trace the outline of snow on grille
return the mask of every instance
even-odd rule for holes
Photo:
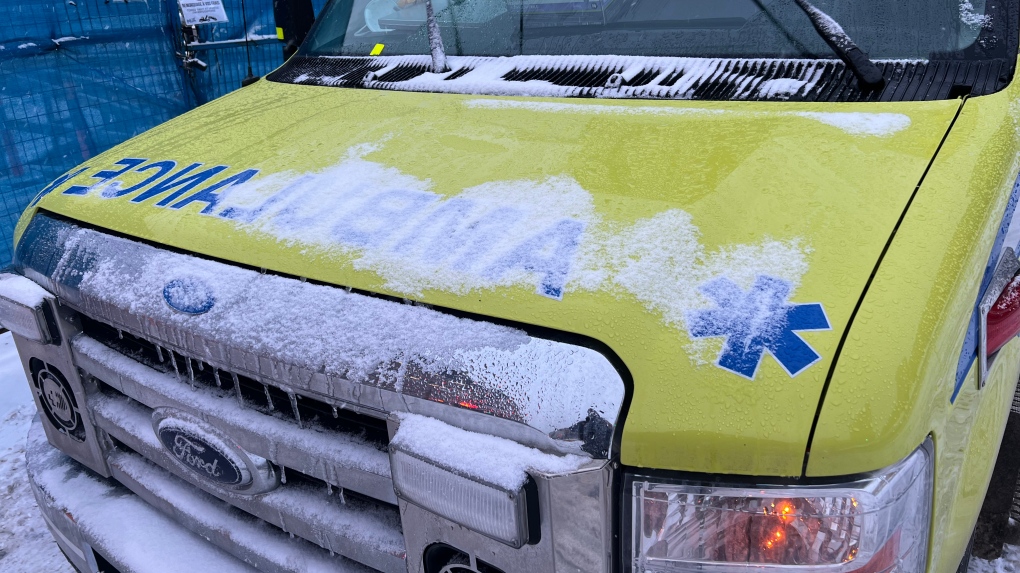
[[[133,379],[143,381],[148,387],[159,388],[161,392],[184,404],[198,408],[211,392],[203,389],[191,389],[178,383],[173,376],[159,372],[139,363],[92,339],[78,336],[72,343],[75,350],[102,364],[117,374]],[[388,477],[390,469],[386,455],[358,436],[305,432],[302,436],[302,448],[323,458],[332,459],[338,450],[343,452],[344,462],[352,467]],[[273,442],[287,442],[294,434],[291,426],[281,419],[263,417],[253,418],[245,408],[231,401],[220,401],[215,415],[236,426],[260,433]]]
[[[9,274],[0,275],[0,296],[30,308],[40,307],[46,299],[53,297],[47,291],[32,281],[23,277]]]
[[[591,349],[532,338],[522,330],[456,317],[419,306],[408,305],[171,252],[86,229],[76,229],[67,235],[64,255],[53,274],[59,282],[64,275],[81,275],[78,287],[84,298],[125,310],[140,319],[173,326],[205,339],[318,372],[401,391],[409,374],[442,378],[460,373],[488,371],[499,375],[475,376],[481,385],[511,400],[522,421],[546,433],[571,426],[587,417],[592,409],[608,420],[616,420],[625,393],[619,374],[604,356]],[[186,278],[177,284],[201,284],[215,302],[205,314],[191,314],[171,308],[164,296],[165,285]]]
[[[872,101],[903,96],[892,93],[905,77],[922,76],[929,62],[922,60],[876,60],[888,82],[887,88],[880,92],[861,90],[852,73],[839,59],[763,59],[660,57],[593,55],[556,56],[538,55],[503,57],[449,56],[450,72],[431,73],[429,55],[407,55],[403,56],[358,57],[338,56],[296,57],[267,77],[271,81],[339,87],[359,87],[413,91],[508,96],[685,99],[714,100],[769,100]],[[951,82],[922,97],[929,99],[944,96]],[[978,89],[983,94],[991,86]]]
[[[74,516],[78,527],[97,540],[104,550],[116,549],[118,553],[107,555],[113,560],[139,572],[164,571],[168,562],[181,571],[208,571],[248,573],[254,569],[219,550],[198,535],[189,531],[136,496],[126,495],[127,490],[96,478],[48,443],[38,420],[29,433],[27,459],[33,481],[58,508]],[[210,504],[191,487],[183,486],[162,472],[153,470],[146,465],[143,470],[150,491],[173,504],[181,514],[188,516],[202,528],[213,531],[230,531],[232,540],[240,547],[256,554],[270,563],[286,563],[298,570],[319,573],[371,573],[371,569],[340,558],[330,558],[310,544],[297,543],[283,534]],[[122,543],[117,540],[129,539],[132,543]]]

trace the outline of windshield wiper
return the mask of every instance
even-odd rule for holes
[[[806,13],[819,35],[829,45],[832,50],[853,72],[861,86],[867,89],[877,90],[884,86],[885,81],[881,71],[859,47],[855,44],[838,23],[825,13],[814,6],[807,0],[793,0]]]
[[[432,0],[425,0],[426,6],[426,23],[432,63],[431,72],[436,74],[450,71],[445,52],[441,31],[434,13]]]

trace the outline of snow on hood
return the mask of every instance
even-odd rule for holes
[[[791,295],[807,269],[808,242],[800,239],[775,240],[767,238],[752,244],[736,244],[708,251],[700,242],[700,231],[689,213],[673,208],[627,226],[604,222],[594,208],[592,195],[567,175],[539,180],[497,181],[463,190],[461,194],[446,198],[432,191],[430,183],[364,157],[382,144],[353,146],[337,165],[317,172],[281,173],[233,187],[220,204],[247,232],[268,234],[283,242],[304,245],[353,257],[354,268],[374,271],[385,280],[386,288],[414,297],[432,289],[458,294],[504,286],[525,286],[546,297],[562,299],[567,293],[581,291],[612,291],[620,296],[633,295],[669,326],[685,331],[689,311],[712,307],[712,300],[702,292],[702,286],[722,276],[749,290],[760,276],[776,277],[790,285]],[[702,362],[714,359],[705,354],[702,340],[690,344],[690,357]],[[759,327],[765,329],[776,326],[766,320]]]

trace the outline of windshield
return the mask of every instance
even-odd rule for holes
[[[448,56],[595,55],[768,58],[835,58],[832,52],[794,0],[432,0]],[[854,41],[874,59],[927,60],[958,56],[977,42],[982,30],[991,28],[994,14],[986,13],[986,0],[816,0],[812,3],[837,21]],[[420,55],[429,53],[424,0],[332,0],[303,46],[302,55],[366,56],[371,55]]]

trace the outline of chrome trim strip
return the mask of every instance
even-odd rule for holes
[[[39,511],[52,534],[57,538],[58,544],[64,549],[72,552],[77,557],[83,561],[87,561],[85,554],[82,549],[69,539],[53,522],[46,511]]]
[[[249,540],[256,540],[266,533],[265,526],[254,518],[246,518],[240,510],[228,511],[218,508],[215,498],[184,484],[136,454],[118,453],[108,459],[114,478],[125,487],[152,507],[190,531],[205,538],[215,545],[263,570],[299,573],[312,570],[326,571],[330,570],[369,573],[370,569],[349,562],[340,564],[341,556],[334,557],[337,561],[330,565],[328,554],[321,554],[314,564],[308,563],[311,554],[322,552],[308,541],[289,539],[290,543],[307,544],[295,559],[281,556],[275,559],[263,554],[262,548]],[[201,516],[185,512],[185,507],[200,507],[204,510]],[[286,532],[279,532],[279,536],[286,537]]]

